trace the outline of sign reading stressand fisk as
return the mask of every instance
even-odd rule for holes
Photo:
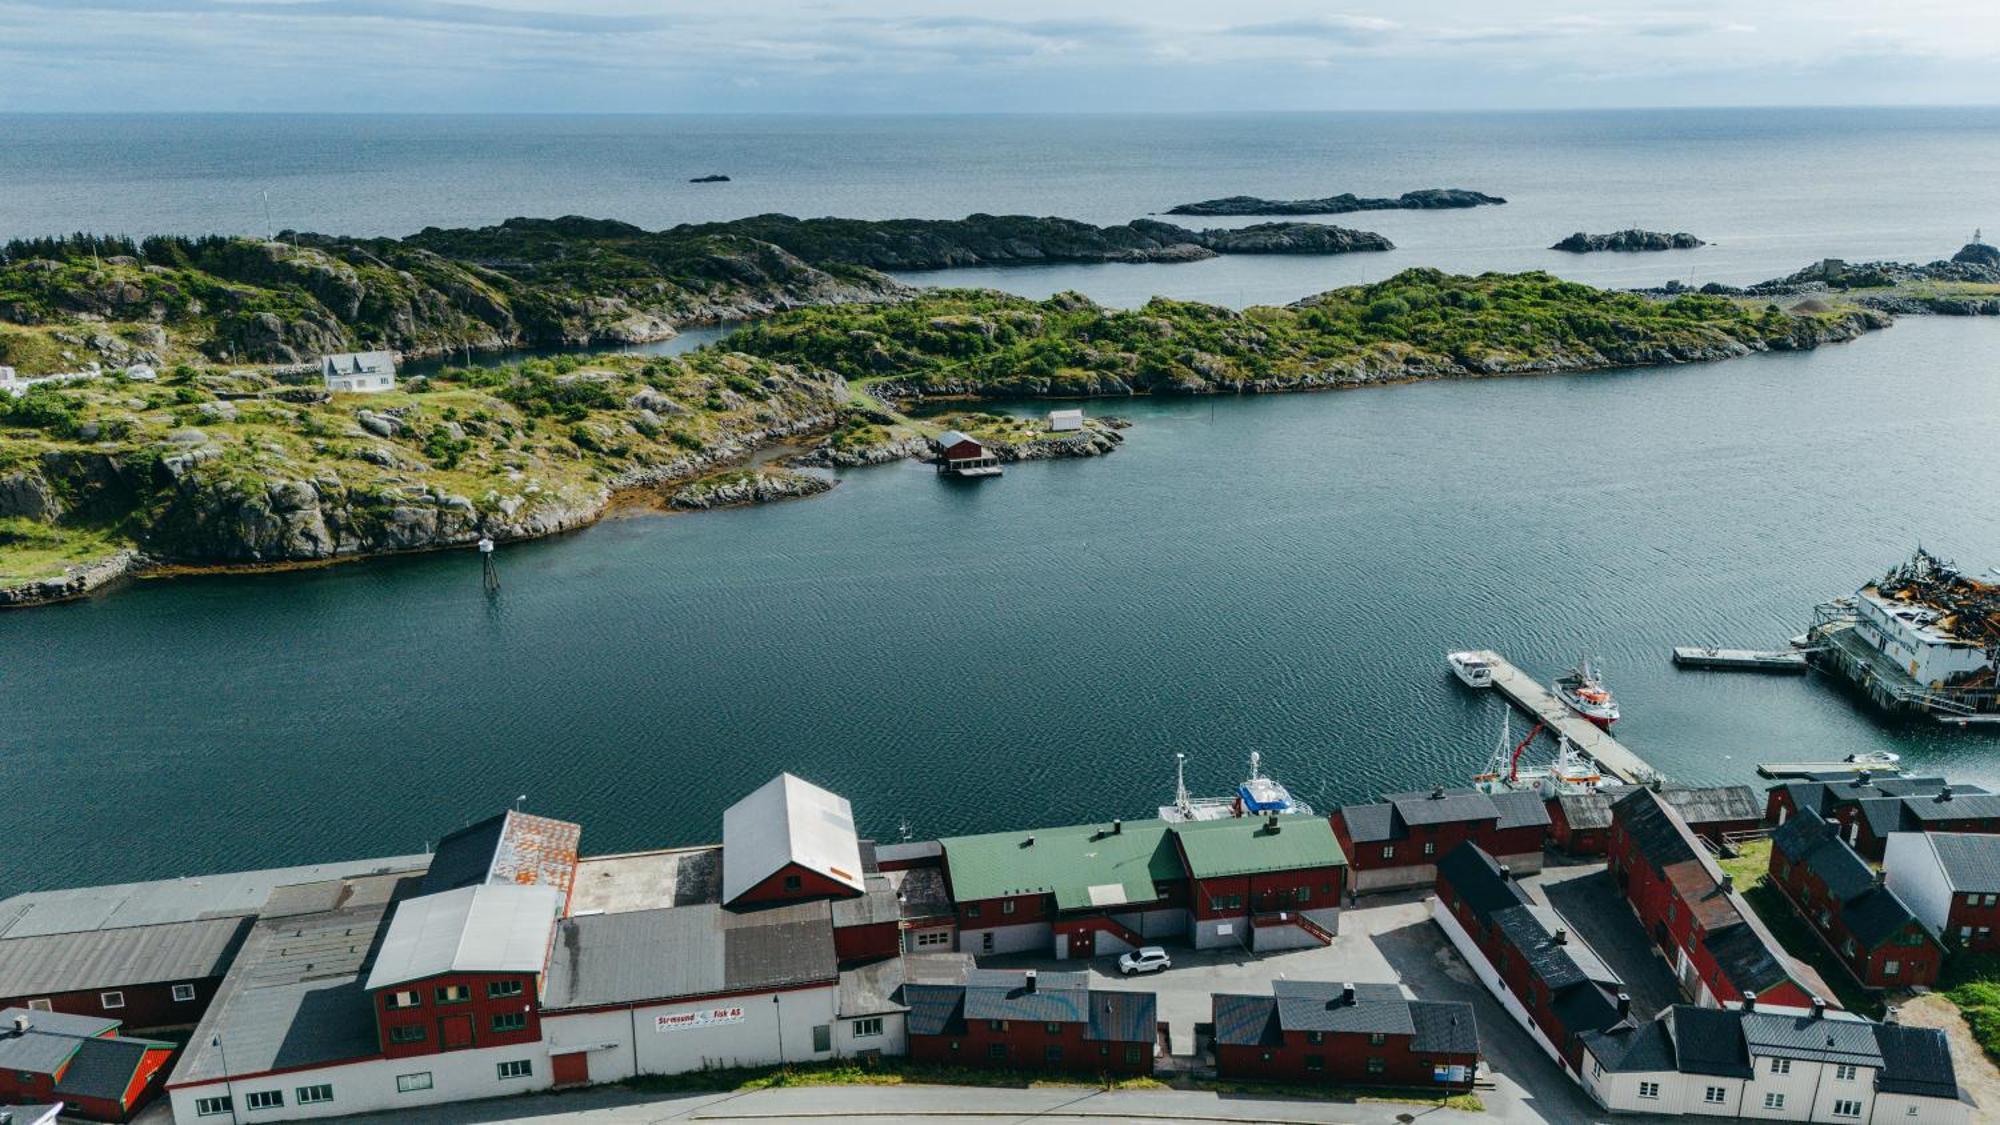
[[[745,1009],[739,1006],[733,1007],[719,1007],[696,1011],[657,1016],[655,1022],[657,1032],[666,1032],[688,1030],[739,1023],[745,1019]]]

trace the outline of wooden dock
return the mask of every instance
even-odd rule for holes
[[[1893,777],[1903,775],[1905,771],[1895,764],[1841,760],[1822,762],[1776,762],[1759,764],[1755,771],[1762,777],[1775,780],[1809,778],[1814,776],[1868,773],[1876,777]]]
[[[1774,651],[1757,651],[1698,646],[1679,646],[1672,649],[1672,661],[1677,666],[1700,669],[1802,674],[1809,668],[1805,654],[1794,650]]]
[[[1493,668],[1493,687],[1511,703],[1550,729],[1567,738],[1606,774],[1628,784],[1644,784],[1659,776],[1656,770],[1602,729],[1570,710],[1543,684],[1514,666],[1496,652],[1482,650],[1474,654]]]

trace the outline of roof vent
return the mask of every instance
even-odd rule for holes
[[[1434,788],[1431,794],[1431,800],[1442,800],[1445,796],[1445,788],[1441,785]]]
[[[1616,994],[1616,1005],[1617,1015],[1621,1018],[1628,1016],[1630,1011],[1631,999],[1628,993],[1621,991]]]
[[[17,1013],[13,1019],[13,1033],[17,1035],[25,1034],[30,1028],[30,1017],[24,1013]]]
[[[1871,773],[1867,770],[1862,770],[1857,773],[1854,784],[1857,787],[1869,787],[1872,783]]]
[[[1028,992],[1035,992],[1037,988],[1037,970],[1030,969],[1025,971],[1023,989]]]
[[[1024,847],[1032,847],[1035,843],[1035,837],[1032,835],[1028,835],[1025,839],[1022,845]]]
[[[1555,945],[1561,946],[1567,944],[1567,932],[1565,927],[1557,927],[1553,932],[1552,938]]]
[[[1827,1005],[1824,999],[1816,996],[1812,998],[1811,1011],[1813,1020],[1823,1018],[1826,1012]]]
[[[1942,786],[1936,798],[1937,802],[1948,802],[1952,800],[1953,796],[1951,787],[1949,784]]]
[[[1341,989],[1340,1002],[1344,1005],[1353,1005],[1356,1001],[1356,985],[1352,982],[1344,982]]]
[[[1757,999],[1757,994],[1754,990],[1744,993],[1741,1004],[1742,1011],[1747,1012],[1754,1012]]]
[[[1118,835],[1122,834],[1122,819],[1115,818],[1111,824],[1111,835]]]
[[[1267,815],[1266,827],[1272,831],[1277,831],[1280,829],[1279,816],[1277,812],[1273,811]]]
[[[1500,878],[1504,881],[1509,880],[1513,877],[1510,866],[1505,864],[1498,865],[1498,866],[1498,871]]]
[[[1724,891],[1734,891],[1734,878],[1732,873],[1728,872],[1723,872],[1721,882],[1721,886]]]

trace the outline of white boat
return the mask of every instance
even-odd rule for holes
[[[1601,728],[1608,729],[1620,718],[1620,711],[1615,698],[1602,682],[1586,659],[1553,682],[1553,689],[1559,700],[1571,710]]]
[[[1884,750],[1877,750],[1846,755],[1844,761],[1853,765],[1874,768],[1896,769],[1900,762],[1900,753]]]
[[[1453,672],[1460,681],[1471,687],[1482,688],[1491,686],[1494,676],[1493,666],[1476,653],[1469,651],[1447,653],[1447,661]]]
[[[1269,814],[1315,816],[1311,806],[1295,799],[1281,783],[1261,774],[1261,755],[1253,750],[1250,755],[1250,774],[1231,797],[1192,798],[1185,785],[1184,774],[1185,754],[1176,754],[1176,794],[1173,804],[1158,808],[1160,818],[1173,824]]]
[[[1522,754],[1544,728],[1539,723],[1520,743],[1512,743],[1509,718],[1503,714],[1503,727],[1498,743],[1485,771],[1474,778],[1476,788],[1485,793],[1532,791],[1546,799],[1561,795],[1596,791],[1604,782],[1602,772],[1571,740],[1558,734],[1558,750],[1554,761],[1546,765],[1522,765]]]

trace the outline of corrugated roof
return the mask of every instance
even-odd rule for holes
[[[554,887],[538,885],[482,884],[403,900],[396,908],[365,986],[371,991],[454,972],[542,972],[552,929],[563,908],[564,892]]]
[[[560,923],[542,1005],[544,1011],[708,996],[735,991],[756,991],[838,979],[828,904],[813,902],[739,913],[716,905],[699,905],[567,918]]]
[[[1170,829],[1179,838],[1191,876],[1202,879],[1345,865],[1346,860],[1327,820],[1317,816],[1280,815],[1273,818],[1245,817],[1177,824]]]
[[[1183,878],[1180,863],[1164,820],[1125,822],[1116,831],[1107,823],[947,838],[942,840],[952,893],[959,903],[1026,894],[1054,894],[1060,909],[1153,902],[1159,898],[1155,885]]]
[[[788,865],[794,863],[862,893],[864,870],[850,803],[843,798],[785,772],[728,808],[724,814],[723,901],[732,902]]]
[[[1831,1010],[1819,1016],[1768,1011],[1760,1006],[1758,1010],[1741,1014],[1743,1036],[1751,1055],[1850,1064],[1879,1068],[1883,1062],[1872,1022],[1845,1012]]]
[[[424,893],[431,894],[482,883],[556,886],[567,897],[574,883],[581,829],[578,824],[510,810],[449,834],[439,844],[424,881]]]
[[[1931,833],[1920,836],[1932,847],[1953,889],[1960,892],[1981,893],[2000,893],[2000,836],[1974,833]]]
[[[118,1021],[9,1007],[0,1013],[0,1069],[40,1075],[55,1075],[86,1040],[116,1030]],[[27,1017],[30,1028],[24,1035],[13,1030],[17,1017]]]
[[[431,858],[425,854],[195,876],[187,878],[27,892],[0,900],[0,939],[118,928],[131,928],[220,917],[256,916],[274,890],[282,886],[379,873],[425,870]]]
[[[23,997],[161,983],[174,983],[221,977],[252,923],[249,918],[228,918],[0,940],[0,996]]]

